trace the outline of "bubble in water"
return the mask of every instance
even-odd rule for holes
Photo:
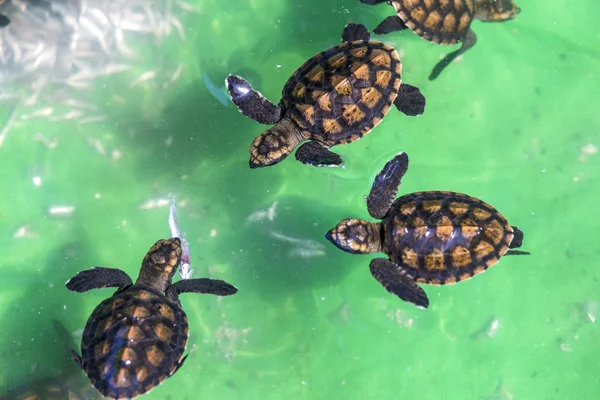
[[[546,168],[542,168],[540,171],[541,173],[545,173],[546,172]]]

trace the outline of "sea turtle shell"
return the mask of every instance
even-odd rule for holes
[[[114,398],[133,398],[152,389],[175,372],[181,364],[188,337],[188,321],[185,313],[178,302],[174,302],[156,290],[140,285],[134,285],[118,292],[98,305],[89,318],[83,333],[81,349],[82,353],[82,366],[93,384],[102,394]]]
[[[514,236],[514,231],[503,215],[490,205],[478,199],[464,194],[444,191],[424,191],[401,196],[395,200],[388,214],[382,221],[382,225],[384,233],[383,246],[391,261],[401,266],[416,282],[437,285],[455,283],[469,278],[484,271],[496,263],[502,255],[506,254]]]
[[[454,44],[462,40],[466,35],[471,23],[475,16],[475,4],[474,0],[395,0],[391,2],[402,21],[416,33],[423,38],[432,42],[449,45]]]
[[[317,54],[307,61],[292,75],[283,88],[282,97],[286,114],[311,138],[332,146],[356,141],[373,129],[389,110],[397,95],[401,82],[401,65],[397,50],[380,42],[359,40],[340,44]]]

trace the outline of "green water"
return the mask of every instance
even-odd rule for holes
[[[121,268],[136,278],[142,257],[156,240],[168,236],[168,207],[139,207],[146,201],[176,194],[181,227],[191,244],[194,276],[224,279],[240,288],[236,295],[224,298],[186,294],[181,299],[190,321],[189,357],[181,370],[144,398],[151,399],[355,399],[386,398],[421,399],[599,399],[598,371],[600,352],[599,326],[586,315],[600,299],[598,261],[600,246],[597,236],[599,183],[600,93],[600,9],[594,1],[519,2],[523,12],[513,21],[502,24],[473,23],[479,43],[433,82],[426,80],[432,67],[449,48],[428,43],[407,30],[376,38],[401,49],[404,81],[418,86],[428,99],[424,116],[410,119],[393,109],[373,132],[356,143],[334,148],[345,159],[345,169],[307,167],[291,158],[271,168],[248,169],[248,144],[266,128],[242,116],[231,104],[224,106],[206,90],[204,75],[219,84],[231,72],[247,75],[264,95],[277,102],[286,79],[306,58],[339,42],[342,28],[348,22],[364,23],[372,30],[393,8],[364,6],[353,0],[241,1],[202,0],[196,3],[201,12],[182,19],[188,40],[171,39],[158,45],[162,58],[182,63],[182,77],[167,90],[148,83],[130,89],[118,79],[106,79],[94,94],[107,102],[108,121],[80,126],[70,122],[20,121],[13,126],[0,149],[0,203],[2,255],[0,259],[0,352],[2,359],[0,392],[43,378],[58,376],[71,365],[52,328],[51,320],[60,320],[71,333],[82,329],[94,306],[113,292],[109,289],[80,294],[68,292],[63,283],[79,271],[95,265]],[[398,151],[406,151],[412,160],[399,193],[427,190],[450,190],[467,193],[489,202],[526,233],[523,247],[531,256],[506,257],[490,271],[458,285],[425,288],[432,305],[423,311],[388,294],[368,273],[371,256],[344,254],[325,240],[324,233],[344,217],[368,218],[364,200],[376,172]],[[310,242],[318,251],[311,257],[301,257],[292,242],[280,235]],[[248,222],[248,216],[275,203],[275,218]],[[76,207],[70,216],[51,216],[48,209],[56,204]],[[38,131],[59,144],[52,149],[35,139]],[[23,225],[32,237],[12,236]],[[485,334],[494,319],[500,323],[493,335]],[[113,102],[115,92],[127,100],[123,105]],[[90,143],[102,143],[105,154]],[[138,73],[153,67],[151,60]]]

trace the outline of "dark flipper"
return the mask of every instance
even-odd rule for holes
[[[69,353],[80,368],[81,368],[81,359],[79,355],[72,348],[76,347],[76,345],[71,334],[67,330],[63,324],[57,320],[52,319],[52,323],[57,335],[57,341],[61,351],[61,363],[64,359],[66,363],[69,357]],[[65,370],[65,376],[69,376],[70,372],[73,368],[72,364],[68,363],[70,367]]]
[[[360,2],[364,4],[373,5],[381,3],[388,1],[389,0],[359,0]]]
[[[505,252],[505,255],[528,255],[532,254],[530,252],[514,250],[508,250],[506,254]]]
[[[366,41],[370,41],[370,34],[368,30],[364,25],[351,23],[346,25],[342,33],[342,42],[347,42],[361,40]]]
[[[385,34],[396,31],[404,30],[408,28],[408,27],[400,17],[396,15],[385,18],[373,31],[376,34]]]
[[[342,158],[338,154],[331,152],[323,143],[316,141],[309,141],[299,147],[295,155],[296,159],[304,164],[318,166],[338,166],[342,164]]]
[[[429,304],[427,296],[423,289],[399,266],[387,259],[381,258],[372,259],[369,267],[374,278],[380,282],[389,292],[396,295],[405,301],[412,303],[418,307],[423,308],[427,308]]]
[[[516,226],[512,226],[513,230],[513,238],[509,246],[509,248],[518,248],[522,246],[522,243],[524,236],[523,232],[517,227]]]
[[[212,294],[220,296],[225,296],[235,294],[238,290],[233,286],[224,281],[205,278],[199,278],[197,279],[186,279],[178,281],[167,288],[166,293],[167,297],[174,299],[176,299],[180,293],[189,293],[189,292],[205,294]]]
[[[518,248],[522,246],[522,244],[524,236],[523,232],[517,227],[516,226],[512,226],[513,230],[513,238],[509,246],[510,249]],[[510,250],[504,255],[530,255],[530,253],[525,251],[511,250]]]
[[[402,152],[395,156],[392,160],[388,161],[384,167],[375,179],[370,192],[367,198],[367,207],[370,215],[374,218],[383,219],[387,213],[396,196],[402,177],[407,171],[409,159],[406,153]]]
[[[117,287],[122,289],[128,286],[132,285],[132,280],[126,273],[118,269],[99,267],[93,267],[91,269],[79,272],[78,274],[66,282],[66,286],[69,290],[77,292],[85,292],[94,289],[113,287]]]
[[[429,76],[429,80],[435,80],[445,68],[447,66],[455,59],[459,56],[463,54],[476,44],[477,38],[474,32],[470,28],[463,40],[461,48],[449,54],[436,65]]]
[[[4,27],[10,24],[10,20],[6,15],[2,14],[0,14],[0,28]]]
[[[417,116],[423,114],[426,104],[426,100],[424,96],[417,87],[402,82],[394,104],[401,112],[408,116]]]
[[[275,124],[281,120],[283,114],[281,106],[274,104],[268,100],[259,92],[253,89],[247,81],[240,77],[235,75],[229,75],[225,81],[227,89],[232,101],[238,108],[242,114],[260,123],[271,125]]]
[[[80,355],[74,350],[71,350],[72,357],[76,364],[83,370],[84,370],[82,359]]]

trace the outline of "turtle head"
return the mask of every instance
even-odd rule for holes
[[[362,220],[354,219],[344,219],[337,224],[334,228],[327,232],[326,238],[343,251],[356,254],[363,254],[382,251],[381,234],[381,225],[378,223],[373,223]]]
[[[172,279],[177,270],[181,260],[182,253],[181,242],[179,238],[176,237],[171,239],[162,239],[157,241],[150,249],[143,260],[139,276],[135,284],[142,284],[153,288],[164,294],[167,287],[172,283]]]
[[[270,129],[264,132],[254,140],[250,146],[250,168],[255,168],[273,165],[278,163],[287,157],[301,141],[305,140],[304,136],[295,124],[289,118],[284,118]]]
[[[520,12],[520,8],[511,0],[479,0],[476,4],[476,11],[475,18],[479,19],[486,22],[498,22],[510,20],[516,17],[516,15]]]

